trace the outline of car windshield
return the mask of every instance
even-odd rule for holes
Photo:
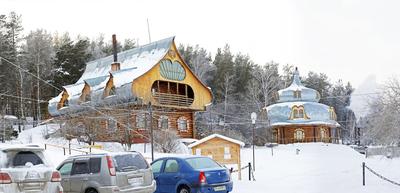
[[[117,155],[113,156],[115,163],[116,171],[121,172],[131,171],[141,169],[146,169],[149,167],[146,161],[140,154],[136,153],[131,153],[133,154],[127,154]]]
[[[219,168],[221,167],[218,163],[211,159],[206,157],[200,157],[196,158],[190,158],[186,159],[187,163],[194,169],[202,169],[215,168]]]

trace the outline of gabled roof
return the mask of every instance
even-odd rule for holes
[[[168,38],[135,48],[118,53],[118,61],[120,64],[120,70],[111,72],[111,64],[114,63],[112,55],[92,61],[87,63],[85,70],[81,77],[75,84],[63,86],[63,88],[68,92],[68,100],[75,100],[80,96],[84,87],[85,83],[91,87],[91,91],[94,91],[104,89],[111,75],[112,75],[114,82],[114,86],[117,88],[132,82],[139,77],[151,70],[158,62],[164,58],[174,41],[174,37]],[[57,115],[60,113],[57,108],[57,104],[61,100],[62,94],[61,92],[59,95],[49,100],[49,111],[52,116]]]
[[[198,145],[210,140],[214,138],[220,138],[233,143],[240,144],[238,145],[243,146],[245,145],[244,142],[242,142],[238,140],[234,139],[218,134],[213,134],[211,135],[206,137],[201,139],[201,140],[198,141],[189,145],[188,147],[191,148]]]

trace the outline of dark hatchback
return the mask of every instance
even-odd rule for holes
[[[189,157],[166,157],[155,160],[151,165],[157,185],[156,193],[226,193],[232,191],[233,183],[230,177],[230,173],[228,169],[220,165],[209,157],[195,156]]]

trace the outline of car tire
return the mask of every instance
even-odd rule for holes
[[[185,187],[181,187],[178,192],[179,193],[190,193],[190,189],[184,186]]]
[[[87,192],[84,193],[98,193],[95,189],[91,188],[85,191]]]

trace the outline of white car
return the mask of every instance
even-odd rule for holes
[[[17,146],[14,145],[10,146],[0,146],[0,193],[27,193],[25,192],[34,193],[62,193],[63,191],[60,181],[62,180],[59,172],[53,169],[53,168],[48,162],[43,154],[44,149],[34,145],[19,145]]]

